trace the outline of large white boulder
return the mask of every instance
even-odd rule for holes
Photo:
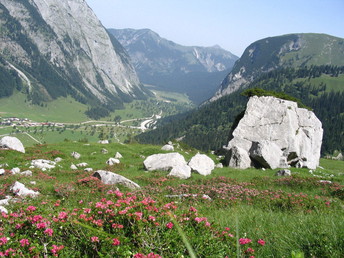
[[[136,183],[128,179],[123,176],[116,174],[112,172],[101,170],[97,170],[93,175],[93,177],[95,177],[99,179],[105,184],[114,185],[119,184],[129,188],[133,190],[141,187]]]
[[[185,165],[187,164],[184,158],[181,154],[177,153],[166,153],[164,154],[155,154],[148,157],[144,160],[144,166],[146,170],[150,171],[159,170],[168,171],[172,169],[173,167],[181,165]]]
[[[236,146],[233,146],[228,152],[227,156],[226,157],[228,166],[241,169],[246,169],[250,167],[252,162],[249,156],[248,152],[241,148]]]
[[[278,162],[277,167],[284,167],[298,164],[304,167],[315,169],[319,164],[320,155],[323,133],[322,125],[320,121],[313,112],[303,108],[298,108],[297,103],[269,96],[260,97],[254,96],[249,99],[245,113],[235,129],[232,133],[230,142],[223,148],[228,151],[226,159],[229,166],[235,164],[229,156],[230,150],[234,147],[241,148],[253,159],[256,166],[258,157],[261,153],[265,157],[263,162],[258,166],[265,167],[275,167]],[[258,150],[251,146],[255,143],[260,143],[260,153],[257,157]],[[268,156],[266,152],[271,152]],[[266,149],[270,146],[270,150]]]
[[[172,177],[176,177],[182,179],[187,179],[191,177],[191,167],[185,164],[186,165],[178,165],[172,168],[168,176]]]
[[[257,162],[262,166],[265,168],[269,168],[274,169],[280,167],[281,167],[281,158],[283,154],[282,150],[273,142],[264,140],[265,141],[259,142],[253,142],[250,151],[250,156],[255,164],[255,162]],[[286,167],[288,165],[284,163],[282,167]]]
[[[200,174],[205,176],[211,174],[212,170],[214,170],[215,166],[215,164],[213,160],[206,155],[204,154],[199,154],[199,153],[192,157],[188,164],[191,168],[192,170],[197,172]]]
[[[18,138],[9,136],[4,136],[6,137],[1,138],[0,143],[0,148],[4,148],[18,151],[19,152],[25,153],[25,149],[22,143]]]

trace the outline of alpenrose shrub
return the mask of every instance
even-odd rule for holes
[[[228,228],[221,230],[206,218],[199,215],[197,209],[191,206],[187,209],[178,207],[175,202],[162,203],[145,196],[137,196],[132,193],[123,193],[117,190],[109,190],[105,196],[96,202],[85,202],[79,199],[74,208],[63,208],[60,201],[52,202],[44,201],[35,206],[31,204],[19,203],[12,207],[13,211],[8,214],[2,213],[0,223],[0,256],[50,257],[54,256],[71,257],[180,257],[189,255],[185,242],[183,244],[182,236],[187,239],[195,254],[200,257],[232,257],[236,255],[238,241],[242,257],[254,257],[257,249],[262,248],[265,244],[264,239],[251,239],[246,236],[235,236],[235,231]]]

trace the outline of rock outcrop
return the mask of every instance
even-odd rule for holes
[[[223,148],[227,151],[226,158],[226,162],[228,166],[244,169],[253,166],[275,169],[276,168],[286,168],[290,166],[303,167],[314,169],[319,165],[320,152],[323,134],[322,124],[312,111],[302,108],[298,108],[297,103],[269,96],[262,97],[252,96],[248,102],[246,110],[244,115],[231,135],[231,139],[228,144]]]
[[[9,136],[4,136],[0,141],[0,148],[4,148],[18,151],[19,152],[25,153],[25,149],[22,143],[18,138]]]

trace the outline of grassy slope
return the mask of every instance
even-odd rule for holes
[[[33,170],[35,175],[31,178],[16,176],[0,178],[3,186],[16,180],[28,185],[33,180],[37,182],[36,188],[44,195],[36,201],[32,200],[32,204],[38,203],[42,200],[52,201],[61,200],[62,208],[73,208],[80,199],[85,202],[95,202],[104,196],[100,191],[92,194],[84,188],[77,190],[76,181],[91,174],[85,172],[81,169],[73,172],[69,168],[71,163],[87,162],[94,169],[104,169],[113,171],[130,179],[142,186],[147,195],[166,203],[172,199],[165,199],[164,194],[178,194],[179,188],[186,190],[186,185],[192,185],[191,192],[201,194],[208,188],[221,177],[229,179],[235,190],[240,186],[257,191],[282,191],[297,195],[307,195],[312,202],[316,200],[315,196],[325,197],[333,204],[333,208],[324,208],[318,203],[319,207],[301,208],[304,206],[284,206],[284,201],[269,204],[269,200],[254,204],[250,204],[237,198],[236,204],[226,198],[221,201],[221,193],[228,190],[223,182],[213,186],[212,202],[196,199],[174,200],[178,206],[187,207],[191,205],[198,209],[200,217],[205,216],[222,227],[230,227],[234,232],[238,230],[241,237],[246,236],[255,239],[263,238],[267,242],[266,246],[256,253],[257,257],[289,257],[292,251],[300,250],[308,256],[313,254],[317,257],[335,257],[344,251],[344,245],[338,245],[343,234],[343,225],[342,209],[343,201],[330,195],[331,185],[315,183],[318,179],[329,180],[344,185],[344,161],[321,160],[321,164],[325,169],[318,169],[314,172],[320,177],[314,179],[307,169],[292,169],[294,183],[286,184],[276,179],[274,170],[260,170],[250,169],[243,171],[229,168],[215,169],[211,175],[206,177],[194,173],[189,180],[166,179],[166,172],[144,172],[142,155],[147,156],[156,153],[161,153],[160,146],[132,144],[128,145],[115,144],[105,145],[96,144],[68,143],[39,146],[27,148],[27,154],[20,154],[10,151],[0,151],[0,163],[8,162],[9,168],[20,167],[22,171],[28,168],[28,160],[35,158],[41,158],[52,159],[57,156],[62,157],[61,167],[44,173],[57,178],[53,180],[42,179],[37,170]],[[118,150],[122,155],[121,164],[113,167],[109,167],[104,163],[108,158],[113,156]],[[182,151],[179,147],[177,151],[183,154],[188,161],[197,151],[184,146]],[[82,155],[80,160],[74,160],[69,154],[73,151],[77,151]],[[100,150],[105,147],[109,154],[102,154]],[[55,192],[55,188],[61,188],[60,192]],[[214,193],[219,193],[218,199]],[[215,160],[215,156],[209,155]],[[124,188],[120,187],[124,191],[128,191]]]

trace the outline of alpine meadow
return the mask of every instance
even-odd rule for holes
[[[331,0],[326,6],[316,1],[307,6],[307,13],[303,2],[280,3],[275,9],[275,3],[268,0],[254,3],[224,1],[212,2],[191,0],[183,3],[176,1],[141,1],[45,0],[0,0],[0,257],[114,257],[137,258],[184,257],[233,257],[340,258],[344,253],[344,38],[331,35],[340,24],[336,22],[337,12],[343,5]],[[242,45],[240,57],[233,53],[238,53],[237,43]],[[317,16],[321,8],[323,21]],[[304,32],[291,33],[296,28]],[[244,42],[254,37],[251,43]]]

